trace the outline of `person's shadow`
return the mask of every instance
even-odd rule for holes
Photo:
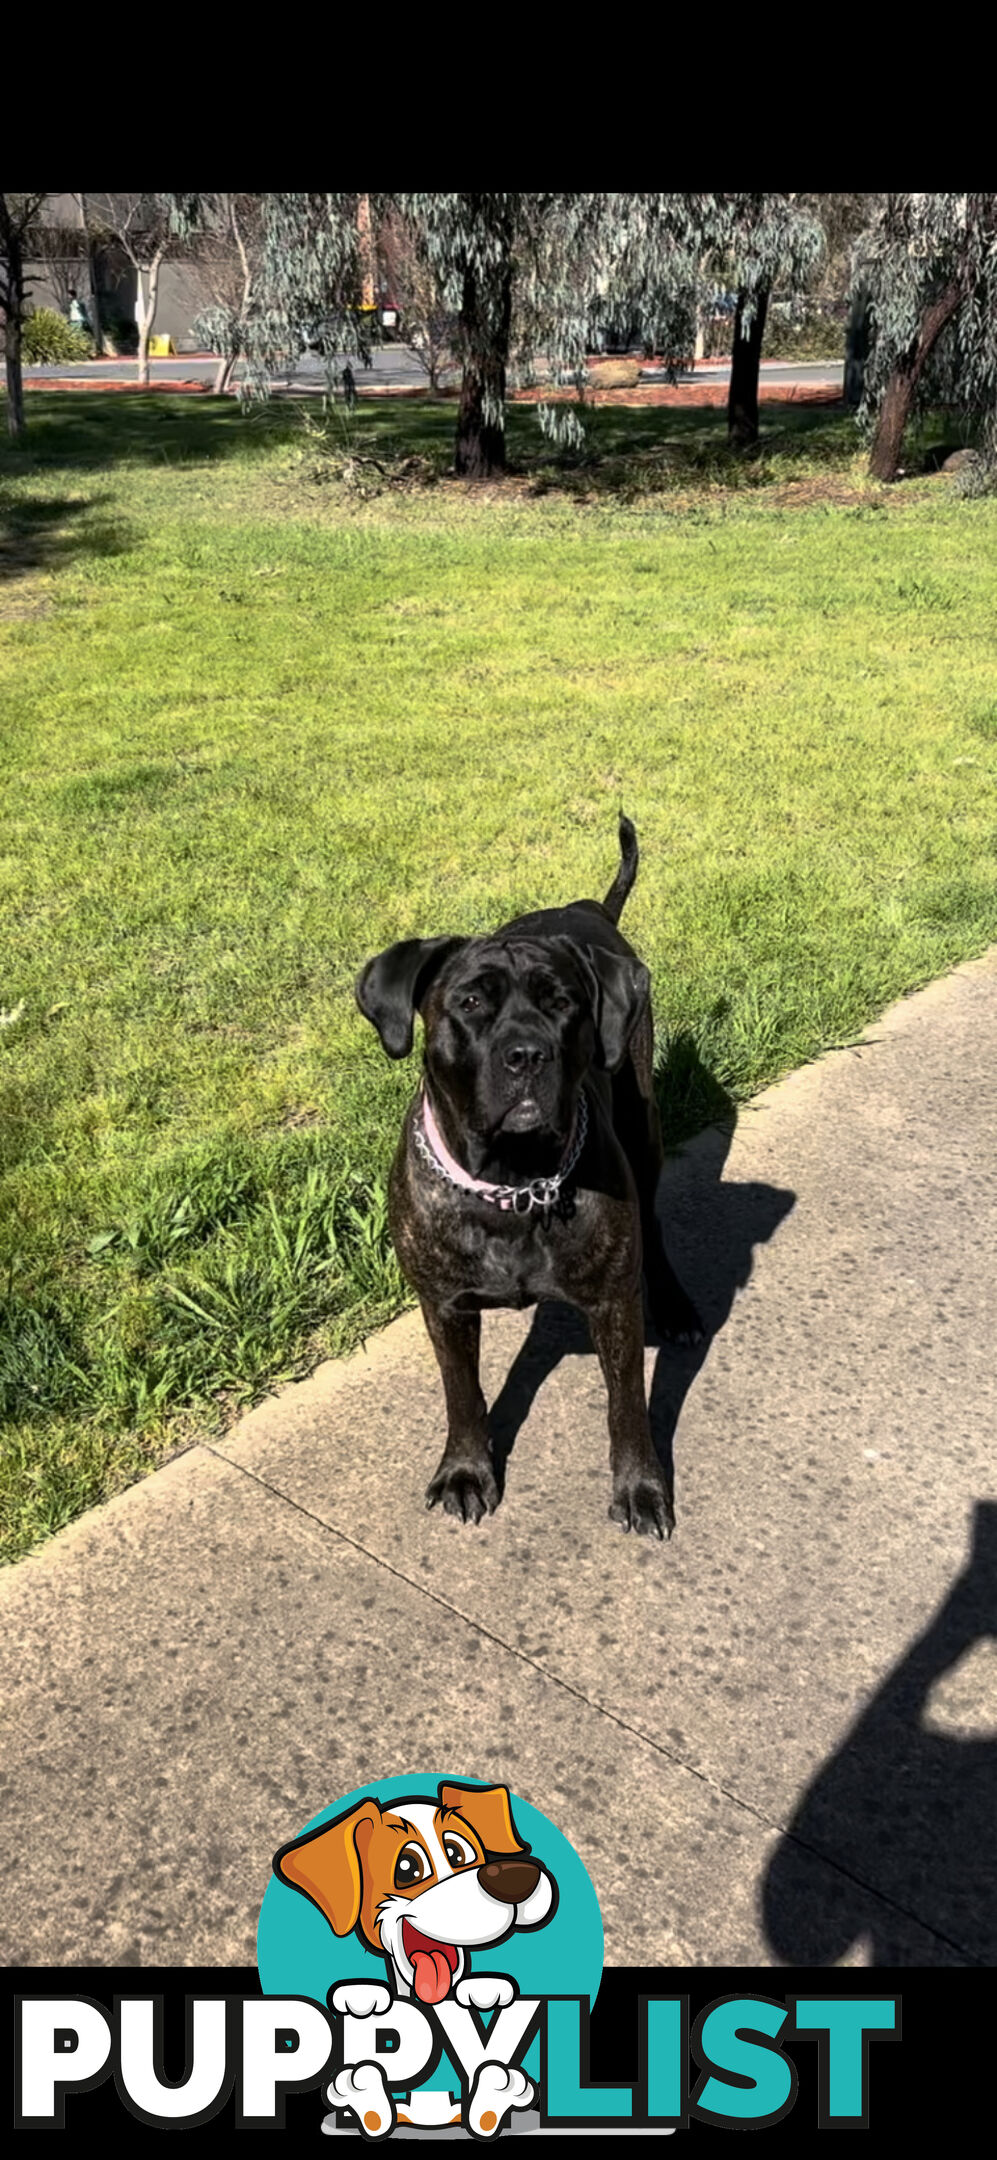
[[[704,1339],[692,1349],[663,1343],[647,1317],[646,1342],[658,1350],[648,1403],[654,1445],[670,1482],[674,1482],[674,1437],[685,1398],[709,1354],[711,1341],[728,1320],[736,1292],[750,1279],[755,1246],[770,1239],[795,1202],[794,1193],[759,1183],[723,1182],[722,1175],[737,1119],[734,1101],[704,1065],[691,1035],[675,1035],[654,1079],[666,1144],[682,1133],[697,1135],[678,1163],[666,1163],[659,1200],[667,1250],[681,1282],[699,1309],[705,1328]],[[584,1316],[567,1305],[548,1301],[538,1305],[529,1332],[488,1415],[495,1473],[501,1493],[510,1456],[540,1387],[565,1356],[595,1356]]]
[[[806,1790],[767,1868],[762,1890],[762,1914],[768,1941],[779,1960],[796,1965],[829,1964],[841,1958],[861,1937],[869,1940],[875,1966],[997,1964],[997,1707],[991,1692],[987,1732],[975,1738],[941,1726],[942,1703],[932,1712],[928,1700],[933,1688],[977,1643],[997,1637],[997,1501],[976,1504],[970,1557],[929,1626],[885,1680],[870,1705]],[[957,1695],[972,1707],[955,1713],[955,1724],[975,1722],[980,1690],[963,1686]],[[834,1864],[830,1868],[814,1866],[813,1853]]]

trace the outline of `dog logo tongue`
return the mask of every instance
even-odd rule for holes
[[[421,2002],[431,2005],[441,2002],[447,1994],[451,1979],[451,1963],[442,1950],[416,1949],[411,1954],[415,1992]]]

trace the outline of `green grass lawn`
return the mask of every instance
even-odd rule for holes
[[[625,926],[651,965],[661,1043],[687,1047],[663,1106],[670,1137],[859,1029],[887,1002],[997,937],[997,502],[960,500],[942,478],[881,493],[866,486],[849,421],[810,412],[779,423],[763,460],[733,472],[721,451],[722,414],[597,411],[584,457],[552,464],[528,411],[511,415],[518,480],[478,492],[401,480],[446,466],[453,406],[371,405],[325,453],[286,412],[246,423],[231,403],[86,395],[31,397],[29,448],[0,455],[0,689],[3,757],[0,856],[0,1531],[13,1555],[262,1389],[388,1316],[403,1297],[385,1235],[383,1176],[415,1067],[391,1068],[353,1006],[352,980],[364,957],[399,935],[479,931],[517,911],[605,888],[614,869],[619,806],[637,820],[643,864]]]

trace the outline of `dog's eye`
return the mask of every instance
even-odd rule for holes
[[[428,1870],[424,1854],[416,1846],[410,1845],[403,1849],[395,1865],[394,1876],[395,1887],[402,1889],[410,1887],[426,1878]]]
[[[565,1012],[571,1010],[572,1002],[570,998],[563,995],[554,997],[553,1001],[554,1009],[559,1012]]]
[[[465,1866],[476,1857],[471,1848],[460,1839],[452,1835],[444,1841],[444,1849],[449,1865],[455,1869]]]
[[[461,1011],[469,1013],[478,1009],[480,1001],[476,996],[470,994],[461,999]]]

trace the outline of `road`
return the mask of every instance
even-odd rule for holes
[[[426,373],[416,356],[405,347],[391,346],[375,351],[369,371],[353,363],[358,389],[416,388],[427,383]],[[138,368],[135,360],[121,360],[113,362],[63,363],[25,368],[25,380],[80,380],[137,381]],[[799,364],[763,363],[764,382],[841,387],[843,370],[840,359]],[[218,365],[215,359],[182,356],[150,362],[150,380],[155,387],[167,387],[171,382],[196,380],[210,382]],[[301,357],[289,380],[285,375],[275,378],[276,388],[292,387],[300,391],[317,392],[325,386],[325,365],[310,353]],[[703,363],[677,379],[684,384],[696,381],[727,382],[730,370],[726,363]],[[647,381],[663,381],[662,373],[648,369]]]

